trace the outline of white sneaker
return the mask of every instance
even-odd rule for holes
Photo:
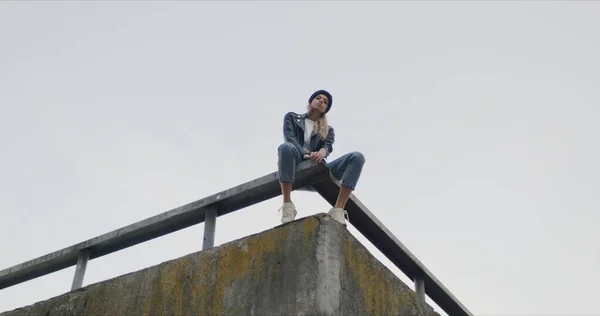
[[[283,204],[283,206],[278,211],[282,211],[282,215],[281,220],[282,224],[289,222],[294,220],[297,213],[297,212],[293,203],[289,202]]]
[[[345,220],[347,219],[349,220],[347,211],[341,208],[333,207],[328,213],[328,215],[332,217],[335,220],[345,226],[347,225]]]

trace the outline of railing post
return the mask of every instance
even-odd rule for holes
[[[79,253],[77,263],[73,280],[71,289],[72,291],[81,288],[82,286],[85,273],[90,254],[88,250],[84,250]]]
[[[424,280],[422,276],[421,275],[417,275],[414,279],[415,291],[418,297],[422,298],[420,299],[425,299],[425,293]]]
[[[202,250],[205,250],[213,247],[214,243],[215,231],[217,212],[216,208],[210,207],[205,213],[204,230],[204,234]]]

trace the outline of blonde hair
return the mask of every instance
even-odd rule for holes
[[[329,128],[328,127],[327,119],[325,113],[323,113],[323,115],[316,121],[315,128],[316,132],[320,135],[323,140],[327,137]]]
[[[328,135],[329,129],[326,115],[324,112],[319,119],[315,122],[315,132],[319,134],[322,140],[324,140]],[[307,110],[309,109],[310,105],[311,104],[307,105]]]

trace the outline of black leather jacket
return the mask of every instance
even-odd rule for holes
[[[308,114],[298,114],[293,112],[289,112],[284,116],[283,129],[284,141],[291,143],[297,148],[298,152],[302,155],[311,153],[304,148],[305,119]],[[314,152],[324,148],[327,152],[324,158],[327,158],[333,151],[333,146],[335,139],[335,133],[333,127],[329,126],[328,136],[323,140],[318,133],[313,133],[313,134],[310,140],[310,147]]]

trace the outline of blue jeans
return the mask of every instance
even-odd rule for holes
[[[356,151],[344,155],[330,162],[325,162],[325,164],[330,170],[334,177],[340,181],[340,185],[355,191],[365,160],[364,154]],[[292,143],[284,142],[278,148],[278,169],[279,181],[283,183],[293,183],[295,175],[296,165],[303,161],[302,157]]]

